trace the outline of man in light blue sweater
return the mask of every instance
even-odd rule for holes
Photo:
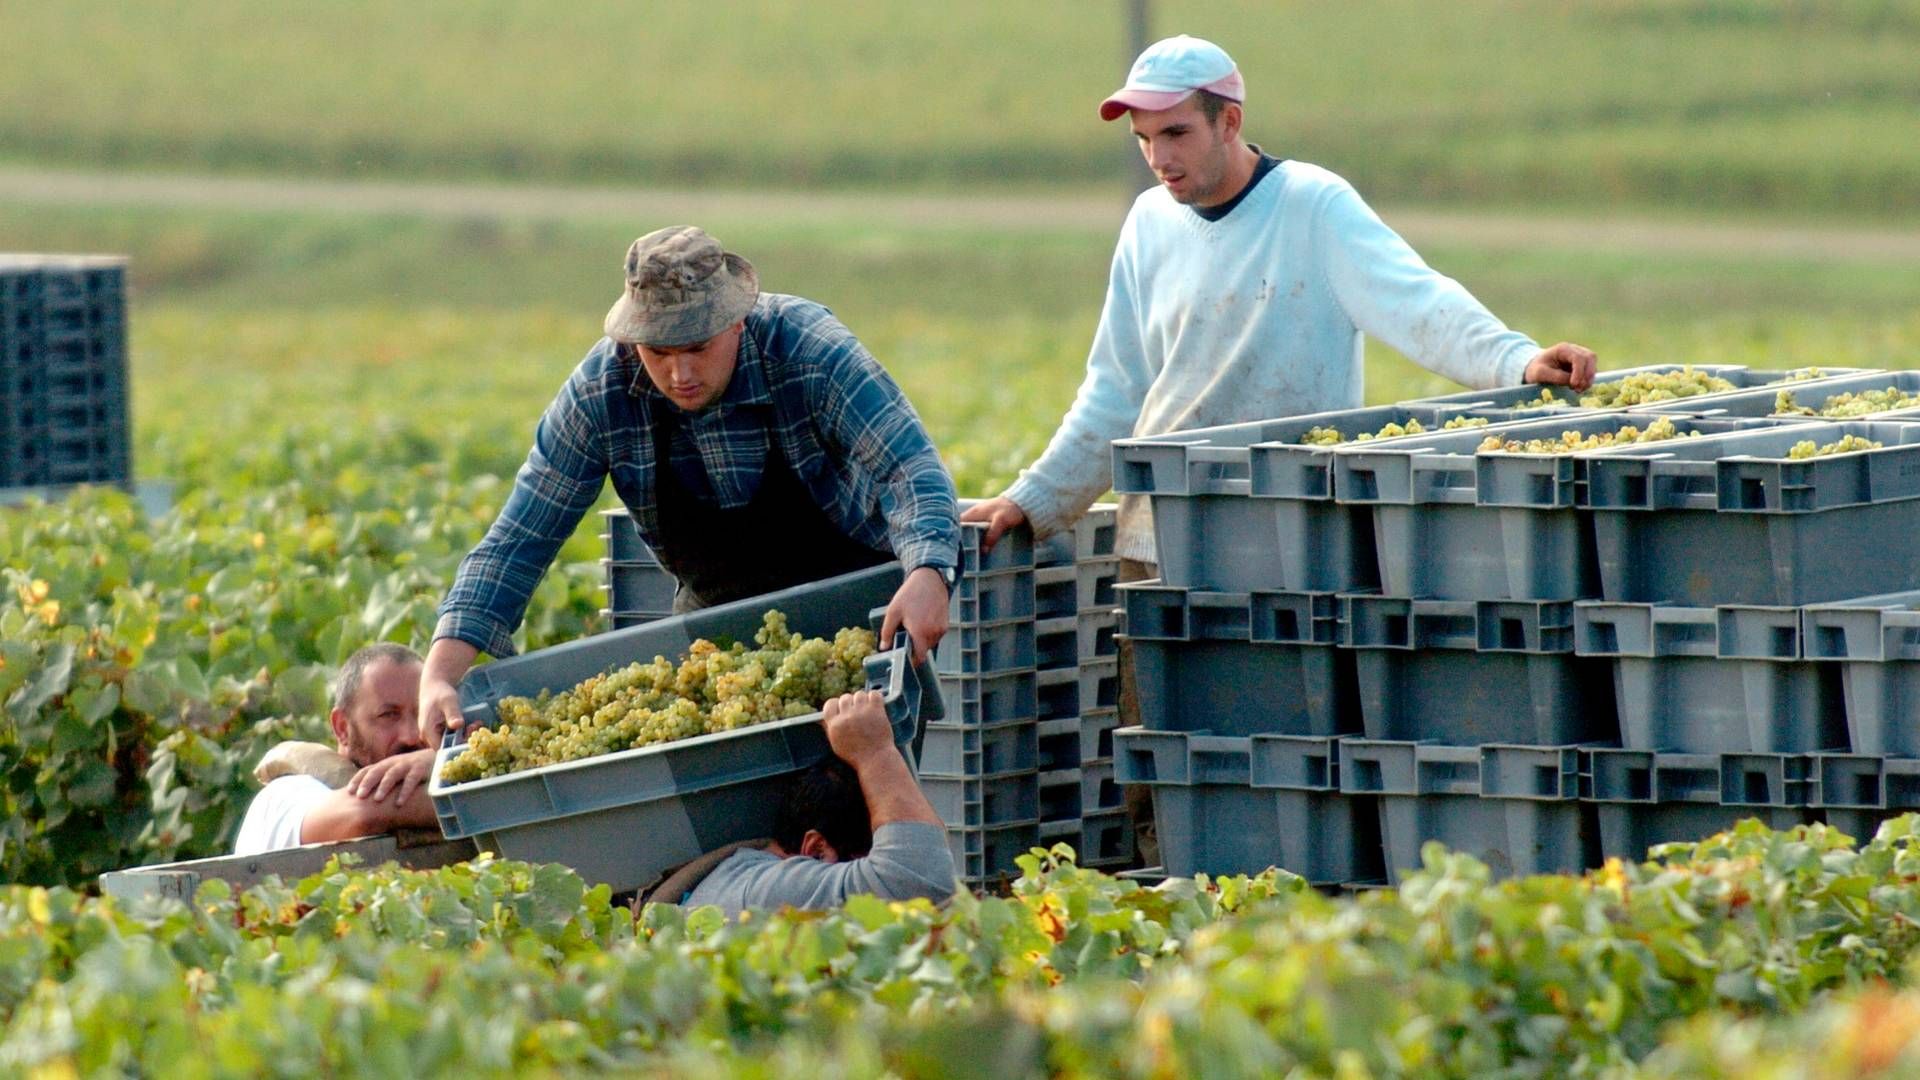
[[[1227,53],[1209,42],[1181,35],[1153,44],[1135,61],[1126,86],[1100,105],[1103,120],[1128,115],[1142,152],[1162,184],[1139,195],[1122,229],[1112,264],[1108,293],[1079,394],[1045,452],[1002,496],[974,505],[961,520],[989,522],[988,542],[1025,520],[1041,538],[1071,525],[1111,484],[1110,442],[1117,439],[1360,406],[1363,398],[1362,333],[1371,333],[1431,370],[1476,389],[1532,382],[1587,387],[1596,366],[1593,352],[1566,342],[1545,349],[1497,319],[1459,283],[1431,269],[1338,175],[1308,163],[1277,160],[1242,139],[1244,81]],[[1116,546],[1123,559],[1122,580],[1155,576],[1154,538],[1146,500],[1132,495],[1121,499]]]
[[[1244,81],[1229,55],[1210,42],[1180,35],[1152,45],[1135,61],[1125,86],[1100,104],[1103,121],[1129,115],[1132,132],[1161,185],[1139,195],[1122,228],[1111,266],[1109,290],[1077,397],[1043,455],[1000,496],[971,506],[961,520],[988,523],[988,547],[1007,529],[1027,521],[1040,539],[1070,525],[1111,486],[1112,440],[1360,406],[1363,402],[1363,333],[1373,334],[1428,369],[1476,389],[1540,382],[1586,389],[1597,366],[1593,352],[1568,342],[1545,348],[1501,322],[1457,282],[1431,269],[1339,176],[1309,163],[1278,160],[1243,140]],[[1121,497],[1116,540],[1122,582],[1158,577],[1154,532],[1145,498]],[[1146,789],[1132,786],[1126,793],[1145,863],[1158,859]],[[1140,722],[1129,651],[1122,642],[1120,707],[1122,724]]]

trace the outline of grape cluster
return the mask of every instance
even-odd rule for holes
[[[1802,415],[1835,418],[1859,417],[1893,410],[1920,407],[1920,394],[1909,394],[1892,385],[1883,389],[1837,394],[1825,401],[1818,409],[1798,404],[1793,393],[1785,390],[1777,392],[1774,415]]]
[[[1313,446],[1330,446],[1353,442],[1363,442],[1425,433],[1429,430],[1416,419],[1411,418],[1404,424],[1391,422],[1375,433],[1362,433],[1350,439],[1336,428],[1321,426],[1312,427],[1300,437],[1299,444]],[[1457,416],[1446,421],[1439,430],[1450,430],[1487,426],[1488,420],[1484,418]]]
[[[831,641],[789,632],[783,612],[768,611],[751,650],[740,642],[725,648],[705,639],[696,640],[679,666],[660,656],[590,677],[572,688],[534,698],[508,697],[497,703],[497,727],[472,730],[464,750],[442,767],[441,782],[452,784],[813,713],[831,698],[863,686],[863,664],[878,644],[872,630],[842,628]]]
[[[1676,371],[1634,374],[1621,379],[1595,383],[1579,400],[1582,407],[1601,408],[1628,407],[1732,390],[1736,387],[1729,380],[1700,371],[1688,365]]]
[[[1478,447],[1479,452],[1495,452],[1541,454],[1564,454],[1641,443],[1648,443],[1684,437],[1699,437],[1699,432],[1682,433],[1677,430],[1672,419],[1664,416],[1655,419],[1643,430],[1631,424],[1623,426],[1616,431],[1587,434],[1572,430],[1562,432],[1556,439],[1505,439],[1497,435],[1489,435]]]
[[[1822,456],[1876,449],[1883,447],[1883,443],[1855,435],[1846,435],[1837,441],[1823,445],[1816,444],[1814,440],[1804,440],[1797,443],[1789,450],[1788,459],[1801,460]]]
[[[1509,407],[1516,410],[1533,410],[1568,407],[1570,403],[1555,394],[1552,386],[1542,386],[1538,397],[1519,402]]]
[[[1820,367],[1815,366],[1795,370],[1779,381],[1780,385],[1821,379],[1828,377],[1826,372]]]

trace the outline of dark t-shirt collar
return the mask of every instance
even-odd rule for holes
[[[1250,144],[1250,148],[1259,156],[1255,168],[1248,182],[1232,199],[1212,207],[1188,207],[1196,214],[1211,223],[1221,220],[1237,207],[1278,164],[1279,160],[1263,151],[1259,146]]]

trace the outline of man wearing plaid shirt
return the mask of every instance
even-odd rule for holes
[[[464,558],[445,601],[421,679],[419,723],[429,743],[460,719],[457,686],[479,652],[505,657],[537,581],[610,479],[650,547],[679,582],[676,612],[741,599],[899,559],[907,574],[883,617],[882,641],[903,628],[923,657],[946,631],[950,588],[957,570],[959,534],[954,488],[921,422],[902,392],[852,334],[822,306],[797,297],[760,293],[754,268],[697,227],[657,229],[636,241],[626,255],[626,289],[605,320],[606,337],[591,350],[543,416],[506,506],[479,545]]]

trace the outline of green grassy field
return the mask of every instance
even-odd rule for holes
[[[133,254],[135,399],[142,472],[188,478],[247,430],[367,428],[438,432],[474,471],[510,472],[542,406],[591,342],[618,287],[617,263],[632,230],[624,223],[488,224],[337,216],[41,209],[0,213],[0,232],[30,247],[127,250]],[[840,236],[800,221],[710,221],[717,233],[755,260],[767,288],[803,293],[831,305],[901,380],[942,446],[965,493],[992,491],[1038,452],[1072,398],[1103,292],[1110,236],[1090,229],[1017,234],[900,226]],[[1430,262],[1466,283],[1502,317],[1544,341],[1572,338],[1594,346],[1608,367],[1672,361],[1920,367],[1920,267],[1872,262],[1636,253],[1597,255],[1453,244],[1426,249]],[[1368,398],[1383,402],[1449,389],[1451,385],[1379,346],[1371,347]],[[190,442],[211,447],[184,458],[177,448]]]
[[[809,5],[792,0],[702,6],[433,1],[401,6],[354,0],[270,12],[238,0],[187,0],[160,5],[12,5],[0,43],[0,154],[17,161],[308,174],[526,178],[630,184],[1011,186],[1116,180],[1129,150],[1124,133],[1094,120],[1093,104],[1121,78],[1126,60],[1121,2]],[[1920,208],[1920,142],[1911,137],[1919,94],[1920,4],[1912,0],[1620,0],[1578,5],[1499,0],[1454,4],[1383,0],[1352,3],[1156,0],[1152,32],[1211,35],[1237,56],[1252,89],[1251,136],[1282,154],[1326,163],[1383,197],[1591,206],[1626,204],[1910,217]]]

